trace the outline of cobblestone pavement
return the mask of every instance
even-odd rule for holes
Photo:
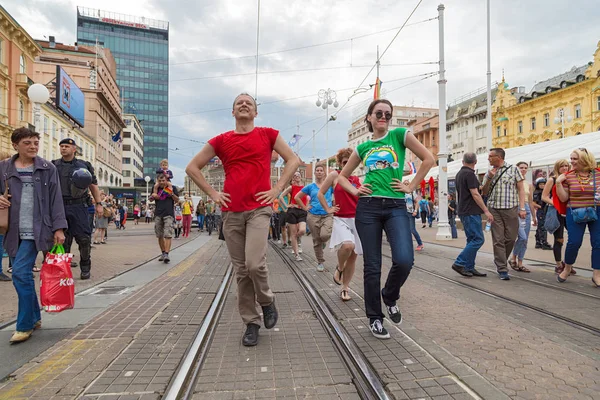
[[[108,234],[108,240],[106,245],[95,245],[92,249],[92,278],[84,281],[79,279],[79,268],[73,269],[73,276],[75,280],[76,293],[83,291],[159,256],[160,252],[157,241],[154,235],[154,225],[141,223],[137,226],[128,221],[126,230],[116,230],[111,223]],[[14,319],[17,311],[17,295],[11,282],[0,282],[0,287],[7,290],[0,290],[0,315],[0,326]],[[193,230],[188,239],[173,239],[173,249],[199,236],[198,230]],[[72,249],[75,261],[79,262],[78,247],[74,241]],[[39,294],[39,273],[35,273],[36,287]],[[43,259],[40,252],[36,265],[41,266]],[[5,272],[8,267],[8,259],[4,259],[3,268]]]
[[[463,362],[473,371],[483,377],[506,396],[515,399],[600,399],[600,354],[598,350],[598,337],[532,312],[443,281],[415,269],[403,289],[400,303],[404,321],[400,327],[427,350],[429,343],[434,343],[453,356],[441,363],[466,382],[461,372],[462,367],[455,369],[451,364],[456,360]],[[316,282],[322,281],[321,287],[329,286],[328,292],[334,309],[338,306],[343,313],[343,304],[339,305],[338,287],[331,283],[331,275],[335,268],[334,254],[327,252],[326,273],[320,273],[315,270],[315,263],[309,251],[304,254],[304,267]],[[445,259],[441,264],[438,255],[416,254],[416,265],[429,269],[450,268],[450,264]],[[570,309],[586,308],[591,320],[596,316],[597,300],[582,298],[576,303],[564,306],[567,315]],[[548,302],[557,299],[552,289],[532,285],[529,289],[532,298],[546,298]],[[359,258],[351,289],[354,297],[362,295],[362,259]],[[494,276],[492,282],[496,285],[510,285],[516,282],[501,282]],[[383,258],[384,272],[389,270],[390,260]],[[497,395],[486,396],[479,392],[482,398],[501,398]],[[439,248],[436,252],[449,253],[450,249]],[[355,308],[355,312],[361,316],[362,310]],[[576,334],[578,341],[571,340]]]

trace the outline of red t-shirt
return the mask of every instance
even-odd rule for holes
[[[292,186],[291,190],[291,194],[292,206],[294,206],[299,207],[298,203],[295,201],[295,197],[304,187],[305,186],[293,185]],[[301,200],[301,201],[305,206],[307,205],[309,200],[307,196],[304,196]]]
[[[268,206],[272,204],[262,204],[256,200],[256,193],[267,191],[271,189],[270,175],[271,171],[271,155],[279,132],[271,128],[257,127],[250,132],[242,134],[231,131],[221,134],[209,140],[209,144],[214,148],[216,154],[223,163],[225,175],[224,192],[230,195],[231,201],[228,205],[223,207],[222,211],[240,212],[253,210],[262,207]]]
[[[352,195],[342,188],[341,185],[337,184],[334,189],[334,194],[335,204],[340,208],[338,212],[333,215],[342,218],[355,218],[356,214],[356,210],[358,199],[358,197]],[[359,178],[353,175],[348,178],[348,179],[351,184],[357,188],[361,186]]]

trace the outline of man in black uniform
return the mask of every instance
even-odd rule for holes
[[[65,235],[64,250],[69,253],[74,238],[78,245],[80,253],[80,261],[81,279],[89,279],[91,275],[91,229],[88,217],[88,188],[82,188],[73,181],[74,172],[84,168],[91,173],[91,182],[89,189],[96,203],[96,213],[102,213],[100,193],[92,165],[86,161],[80,160],[75,157],[77,147],[74,139],[66,138],[60,142],[60,150],[62,158],[53,161],[59,174],[64,205],[68,226]],[[78,265],[73,261],[72,266],[76,267]]]

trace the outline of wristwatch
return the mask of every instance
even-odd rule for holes
[[[520,211],[526,211],[526,208],[520,208]]]

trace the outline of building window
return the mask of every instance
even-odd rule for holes
[[[597,99],[597,110],[600,111],[600,96],[598,96]]]
[[[506,136],[507,136],[507,130],[505,127],[503,130],[503,135]]]
[[[53,120],[52,127],[52,137],[53,139],[57,138],[56,134],[57,128],[57,123],[54,121]]]
[[[4,61],[3,57],[4,53],[4,42],[1,38],[0,40],[0,64],[4,64]]]
[[[521,134],[523,133],[523,123],[522,121],[518,121],[518,133]]]
[[[49,122],[48,117],[45,116],[44,118],[43,127],[43,133],[48,133],[48,126]]]
[[[532,118],[531,119],[531,130],[535,130],[536,128],[536,118],[534,117]]]
[[[575,107],[575,118],[581,118],[581,104],[576,104]]]
[[[19,119],[20,121],[24,121],[25,119],[25,115],[24,104],[22,100],[19,100]]]
[[[501,129],[501,128],[499,125],[497,128],[497,137],[500,137]]]
[[[548,127],[550,124],[550,117],[549,113],[545,113],[547,114],[544,114],[544,127]]]
[[[23,74],[27,73],[26,72],[26,66],[25,59],[23,55],[20,55],[20,59],[19,57],[20,63],[19,72]]]

